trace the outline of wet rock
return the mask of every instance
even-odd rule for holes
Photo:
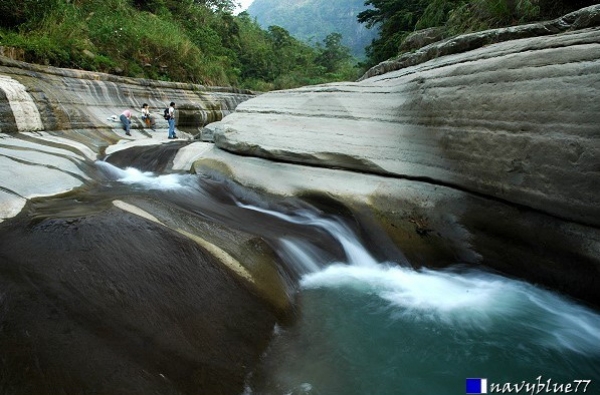
[[[0,275],[2,324],[0,328],[2,387],[5,393],[70,394],[97,393],[123,394],[142,393],[167,394],[194,394],[203,393],[239,395],[243,390],[246,376],[265,348],[276,320],[276,312],[240,281],[229,274],[211,254],[186,237],[137,216],[114,208],[69,218],[46,217],[41,211],[32,223],[26,216],[0,226]]]

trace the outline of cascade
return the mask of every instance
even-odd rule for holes
[[[97,161],[96,187],[53,198],[42,199],[30,206],[28,214],[0,225],[0,257],[7,261],[0,272],[9,294],[3,299],[5,328],[0,343],[4,348],[25,343],[29,337],[16,329],[22,324],[38,343],[35,350],[17,348],[1,368],[10,373],[19,368],[18,361],[41,360],[41,372],[68,366],[69,376],[58,375],[50,384],[29,370],[27,382],[57,390],[75,387],[74,394],[92,389],[113,371],[113,361],[104,354],[117,358],[121,366],[135,365],[122,373],[122,383],[139,380],[137,363],[154,379],[144,382],[145,392],[167,393],[164,376],[175,387],[201,388],[208,393],[267,395],[294,394],[342,394],[347,395],[433,393],[450,395],[463,392],[466,378],[483,376],[491,384],[533,382],[538,375],[562,384],[579,379],[596,381],[600,374],[600,313],[577,302],[537,286],[461,264],[445,270],[412,269],[401,254],[391,261],[379,261],[343,219],[303,202],[281,202],[203,174],[163,174]],[[244,278],[231,282],[222,278],[228,269],[213,270],[208,256],[216,251],[244,251],[244,245],[255,245],[260,238],[273,248],[281,269],[296,273],[294,320],[278,320],[256,302],[254,293],[247,293]],[[94,344],[86,365],[67,352],[59,365],[53,364],[55,323],[68,322],[76,342],[71,344],[74,354],[81,355],[80,344]],[[50,311],[14,291],[24,286],[29,295],[47,294]],[[193,247],[193,235],[212,238],[200,245],[209,246],[217,240],[228,242],[203,251]],[[244,359],[243,377],[221,366],[230,366],[229,355]],[[251,276],[264,272],[245,261],[240,271]],[[205,377],[180,375],[181,371],[208,371],[214,382]],[[255,235],[238,246],[233,234]],[[102,328],[97,339],[95,330],[81,338],[80,328]],[[36,326],[30,326],[30,316],[19,317],[20,310],[37,316]],[[268,346],[247,348],[249,339]],[[224,229],[233,229],[223,238],[213,237]],[[57,245],[69,252],[57,254]],[[236,284],[234,290],[223,284]],[[214,348],[218,354],[205,354]]]
[[[390,262],[378,262],[353,231],[341,219],[306,205],[282,211],[245,202],[233,194],[231,204],[245,211],[255,212],[301,227],[321,229],[344,250],[343,257],[333,261],[324,259],[321,248],[297,234],[273,236],[278,255],[299,277],[299,318],[291,326],[275,326],[274,338],[258,369],[247,378],[245,394],[263,395],[328,393],[349,395],[430,393],[451,394],[461,393],[468,377],[486,377],[491,385],[533,383],[539,375],[562,384],[581,378],[593,381],[600,373],[600,313],[563,296],[520,280],[511,279],[492,272],[460,264],[444,270],[414,269],[406,265],[402,256]],[[158,189],[178,194],[192,186],[188,179],[129,170],[119,172],[119,183],[142,185],[149,190]]]
[[[377,262],[347,226],[337,220],[306,211],[286,214],[241,204],[247,209],[261,211],[290,222],[322,227],[344,246],[346,260],[324,265],[310,244],[300,240],[287,240],[281,245],[288,262],[306,269],[300,280],[300,316],[294,326],[275,329],[275,338],[263,359],[261,369],[248,379],[245,395],[312,394],[453,394],[462,393],[468,377],[485,377],[491,388],[531,388],[542,380],[564,386],[583,375],[590,386],[600,375],[600,313],[555,293],[525,282],[480,269],[458,264],[445,270],[414,269],[394,262]]]
[[[596,114],[581,103],[594,103],[598,34],[588,29],[579,33],[485,47],[477,53],[458,55],[357,83],[302,89],[263,95],[220,124],[204,127],[228,114],[254,94],[227,89],[135,80],[84,72],[27,66],[31,73],[1,62],[0,88],[7,99],[1,108],[16,135],[0,135],[0,215],[8,219],[0,222],[0,393],[123,393],[259,395],[461,394],[468,378],[478,378],[493,388],[529,388],[529,383],[552,381],[561,387],[582,380],[591,382],[588,393],[598,393],[600,378],[600,311],[559,293],[477,266],[491,255],[498,269],[522,278],[554,280],[570,292],[594,300],[598,237],[594,188],[584,187],[594,166]],[[147,101],[157,113],[169,99],[178,102],[181,127],[209,141],[218,132],[217,147],[191,157],[187,163],[212,162],[213,166],[194,166],[195,174],[161,174],[190,141],[142,147],[159,141],[159,137],[126,140],[108,117]],[[411,261],[438,247],[455,264],[443,270],[414,269],[401,252],[383,248],[389,228],[396,227],[399,244]],[[375,203],[362,213],[351,198],[371,188],[364,198]],[[345,217],[309,203],[333,200]],[[435,252],[417,264],[439,266]],[[480,167],[480,159],[489,157],[495,166]],[[536,180],[550,188],[537,195]],[[232,181],[245,178],[252,191]],[[320,179],[322,167],[336,177]],[[506,61],[510,62],[514,80],[507,78]],[[559,100],[554,93],[569,80]],[[398,214],[386,224],[381,219],[393,212]],[[499,99],[497,108],[487,108],[491,99]],[[250,173],[264,184],[248,181]],[[377,144],[364,150],[367,139]],[[274,196],[304,196],[284,200]]]

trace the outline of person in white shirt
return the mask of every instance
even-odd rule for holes
[[[176,134],[175,133],[175,102],[171,102],[170,105],[168,113],[168,120],[169,128],[168,137],[169,139],[173,139],[177,138]]]

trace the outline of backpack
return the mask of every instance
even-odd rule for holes
[[[170,119],[169,112],[169,108],[166,108],[164,111],[164,118],[165,120],[169,120]]]

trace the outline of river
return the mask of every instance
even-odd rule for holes
[[[265,342],[254,368],[243,377],[244,395],[354,395],[465,394],[466,379],[483,378],[490,386],[538,383],[572,383],[576,380],[592,380],[585,392],[597,394],[600,388],[600,312],[564,295],[481,268],[459,263],[443,270],[413,269],[399,252],[397,259],[378,260],[377,245],[363,243],[353,221],[301,200],[268,198],[225,180],[201,174],[162,174],[148,170],[153,165],[136,163],[137,167],[120,166],[101,161],[96,163],[95,181],[78,191],[57,198],[35,200],[18,219],[0,227],[5,250],[10,241],[18,253],[2,255],[13,262],[2,271],[5,277],[19,278],[21,272],[33,273],[33,269],[13,269],[28,259],[28,251],[41,248],[33,243],[46,243],[45,254],[53,248],[63,248],[62,258],[71,251],[71,239],[82,242],[85,232],[64,236],[55,229],[79,223],[83,230],[85,217],[93,217],[111,208],[115,200],[142,201],[151,208],[172,214],[170,221],[182,227],[198,222],[213,224],[203,230],[209,232],[221,226],[261,237],[273,248],[284,267],[278,270],[294,303],[293,318],[283,320],[255,306],[246,313],[232,305],[242,332],[255,314],[267,316],[252,333],[266,332]],[[194,302],[194,283],[210,291],[184,259],[196,250],[161,247],[154,253],[158,262],[185,272],[179,277],[146,271],[156,289],[149,300],[138,300],[139,304],[181,301],[182,305]],[[135,225],[135,233],[121,223],[95,219],[92,226],[106,228],[93,234],[97,243],[105,243],[105,254],[141,255],[134,243],[150,249],[166,236],[145,240],[145,232],[158,234],[141,221]],[[128,324],[120,307],[95,301],[93,293],[75,292],[89,305],[99,304],[92,319],[82,319],[80,308],[70,307],[63,310],[78,312],[73,320],[91,328],[101,320],[113,320],[115,326]],[[164,355],[147,354],[144,361],[154,361],[169,380],[177,381],[177,365],[170,371],[167,365],[188,357],[178,344],[177,352],[160,362]],[[70,287],[39,291],[50,297],[60,317],[62,304],[74,303],[64,295]],[[131,324],[127,330],[109,329],[133,342],[154,332]],[[186,281],[181,294],[164,296],[161,282]],[[27,289],[29,297],[43,287],[33,274],[22,277],[36,286]],[[98,251],[91,247],[76,254],[80,263]],[[159,383],[151,379],[143,384],[154,393],[163,393]],[[16,388],[19,378],[4,375],[5,388]],[[176,384],[177,393],[196,393],[196,388]],[[11,290],[26,282],[5,280],[2,285]],[[22,338],[13,329],[3,346]],[[161,322],[160,313],[174,314],[167,305],[151,323]],[[132,289],[122,290],[116,278],[113,292],[127,294]],[[104,272],[94,273],[94,284],[109,281],[101,278]],[[146,299],[147,293],[141,287],[134,298]],[[8,237],[15,233],[15,223],[20,227],[20,239]],[[52,239],[39,237],[51,229]],[[48,339],[59,347],[60,338]],[[122,265],[136,265],[137,259]],[[13,365],[21,359],[8,359]],[[61,277],[62,285],[71,281]]]

